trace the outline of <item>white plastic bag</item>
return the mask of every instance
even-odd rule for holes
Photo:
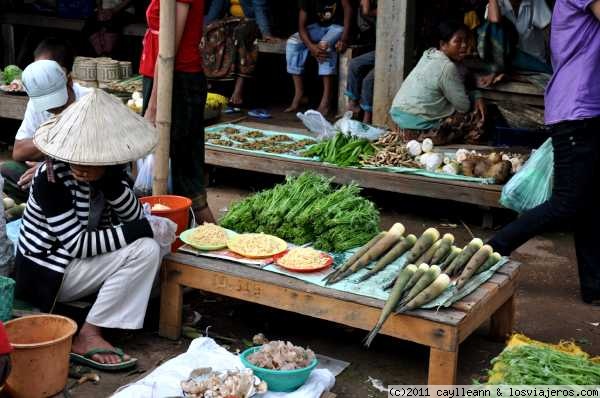
[[[353,112],[349,111],[344,114],[345,115],[334,124],[335,130],[357,137],[367,139],[371,141],[375,141],[385,133],[385,129],[378,128],[362,122],[352,119]]]
[[[138,173],[133,187],[135,194],[139,197],[152,195],[153,173],[155,159],[153,153],[151,153],[144,158],[143,158],[136,161]],[[170,161],[169,162],[168,191],[172,193],[172,178],[171,174]]]
[[[137,160],[136,164],[138,173],[133,188],[136,195],[141,196],[148,196],[152,194],[153,169],[154,165],[154,154],[151,153],[144,158]]]
[[[11,276],[14,266],[14,253],[15,253],[12,241],[7,236],[4,202],[0,200],[0,276]],[[4,179],[0,176],[0,192],[3,192],[4,183]]]
[[[143,208],[144,214],[150,224],[154,235],[154,239],[159,245],[161,249],[161,258],[168,254],[171,250],[171,246],[177,238],[176,232],[177,228],[177,224],[171,220],[167,218],[152,215],[151,208],[149,203],[144,203]]]
[[[303,114],[299,111],[296,115],[303,123],[307,129],[316,134],[319,140],[330,138],[334,136],[337,132],[333,125],[325,119],[321,113],[312,109],[307,111]]]

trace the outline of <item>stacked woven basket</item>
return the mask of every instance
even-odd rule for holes
[[[119,61],[104,57],[98,58],[76,57],[73,68],[74,77],[82,86],[91,87],[107,88],[110,83],[121,80],[130,78],[132,75],[132,63],[128,61]]]

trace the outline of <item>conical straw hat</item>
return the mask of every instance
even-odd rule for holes
[[[117,98],[101,90],[96,89],[71,105],[58,116],[41,125],[34,135],[34,144],[45,154],[53,158],[74,164],[97,166],[122,164],[139,159],[151,152],[156,147],[158,140],[158,132],[151,124],[128,108]]]

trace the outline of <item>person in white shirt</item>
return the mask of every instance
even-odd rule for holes
[[[0,173],[5,181],[5,190],[6,194],[18,201],[25,201],[33,177],[38,165],[38,161],[42,160],[44,156],[33,144],[33,135],[40,125],[89,92],[90,90],[72,82],[70,74],[74,58],[73,49],[65,42],[59,39],[49,38],[41,42],[34,52],[34,61],[51,60],[56,62],[66,75],[65,85],[67,96],[62,104],[35,101],[30,99],[27,105],[22,123],[16,134],[12,155],[13,161],[4,162],[0,168]]]

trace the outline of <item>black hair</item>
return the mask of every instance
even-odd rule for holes
[[[69,42],[56,38],[47,38],[40,42],[34,51],[34,59],[44,54],[48,54],[51,59],[55,61],[70,73],[72,69],[74,61],[74,51]]]
[[[449,42],[456,33],[462,31],[468,34],[469,30],[468,27],[460,21],[456,20],[449,20],[441,22],[438,26],[438,40],[445,43]]]

